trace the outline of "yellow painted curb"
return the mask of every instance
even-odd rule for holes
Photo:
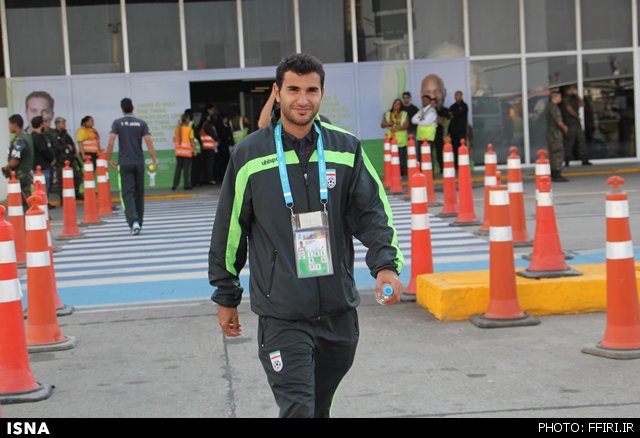
[[[536,280],[516,276],[519,303],[523,310],[533,315],[586,313],[606,310],[606,264],[572,265],[572,268],[583,272],[583,276]],[[417,276],[417,303],[441,320],[464,320],[475,314],[484,313],[488,307],[489,297],[489,271],[473,271],[429,274]],[[640,292],[640,261],[636,266],[636,277],[638,281],[638,288]]]

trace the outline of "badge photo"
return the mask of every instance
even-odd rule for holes
[[[326,172],[328,188],[330,189],[335,187],[337,182],[336,171],[335,169],[327,169]]]

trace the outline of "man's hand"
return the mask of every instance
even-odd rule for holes
[[[398,276],[394,271],[383,269],[377,273],[376,280],[376,290],[375,292],[377,296],[382,296],[382,284],[390,284],[393,289],[393,294],[390,296],[384,299],[382,304],[388,305],[393,304],[400,302],[403,287],[401,282]]]
[[[236,337],[241,335],[241,324],[239,323],[238,312],[236,308],[223,307],[219,305],[218,308],[218,318],[219,324],[223,331],[225,335],[232,337]]]

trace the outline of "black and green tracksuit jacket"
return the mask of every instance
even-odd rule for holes
[[[327,169],[336,171],[336,185],[328,190],[328,209],[334,275],[307,279],[298,279],[296,272],[296,251],[294,247],[290,211],[285,204],[279,174],[275,145],[273,124],[254,132],[237,145],[230,161],[220,193],[209,253],[209,281],[216,289],[211,300],[225,307],[236,307],[240,304],[242,291],[238,277],[246,262],[248,245],[250,272],[250,300],[252,310],[259,315],[289,320],[307,319],[348,311],[360,303],[354,280],[354,250],[352,236],[360,240],[368,249],[366,261],[373,277],[382,269],[390,269],[399,273],[404,265],[392,219],[392,213],[381,182],[356,137],[340,128],[315,120],[321,126]],[[285,155],[294,203],[294,213],[302,213],[322,210],[319,193],[317,152],[313,153],[308,164],[306,178],[295,151],[284,142]]]

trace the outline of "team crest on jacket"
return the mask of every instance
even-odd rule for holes
[[[326,172],[328,187],[329,188],[334,188],[336,185],[337,181],[336,174],[336,170],[334,169],[327,169]]]
[[[281,355],[279,350],[269,353],[270,358],[273,369],[277,372],[281,371],[283,367],[283,363]]]

